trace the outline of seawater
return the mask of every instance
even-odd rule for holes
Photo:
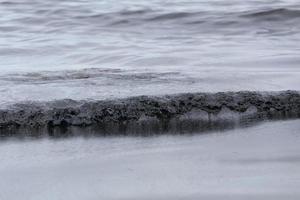
[[[0,101],[2,106],[22,101],[45,101],[68,98],[78,100],[115,98],[139,95],[156,95],[185,92],[255,90],[300,90],[299,54],[300,50],[300,3],[296,0],[248,0],[244,1],[236,0],[175,0],[169,1],[155,0],[125,1],[109,0],[100,1],[92,0],[54,0],[50,1],[40,0],[16,0],[6,1],[0,0]]]
[[[87,199],[137,199],[145,200],[154,199],[164,200],[171,199],[202,199],[219,200],[223,199],[238,200],[258,199],[263,200],[278,200],[285,199],[292,200],[300,198],[300,153],[299,120],[266,123],[259,126],[201,135],[192,135],[148,137],[76,137],[65,139],[44,138],[40,140],[0,141],[0,186],[1,190],[0,199],[8,199],[12,200],[27,199],[35,200],[70,199],[78,200]]]

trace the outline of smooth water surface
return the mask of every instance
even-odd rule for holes
[[[300,173],[300,121],[296,120],[286,121],[269,122],[253,127],[245,128],[199,135],[169,135],[153,137],[78,137],[66,139],[61,139],[13,140],[4,141],[0,142],[0,199],[18,200],[23,199],[37,200],[68,199],[76,200],[115,199],[200,199],[260,199],[264,200],[285,199],[300,199]]]

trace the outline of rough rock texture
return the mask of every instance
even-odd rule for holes
[[[113,132],[128,130],[132,132],[138,131],[140,132],[173,129],[188,129],[192,127],[196,130],[206,127],[219,126],[226,124],[237,124],[250,119],[258,120],[262,119],[281,118],[296,118],[300,117],[300,93],[296,91],[268,92],[255,92],[244,91],[240,92],[200,93],[190,93],[158,97],[146,96],[141,96],[123,99],[102,101],[84,101],[62,100],[50,102],[29,102],[13,105],[6,109],[0,110],[0,130],[2,135],[15,132],[19,129],[39,129],[43,128],[50,132],[56,128],[67,130],[73,127],[86,127],[90,126],[96,129],[101,129]]]

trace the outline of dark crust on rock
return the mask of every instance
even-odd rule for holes
[[[192,111],[200,111],[205,112],[210,116],[216,116],[225,108],[234,113],[246,113],[251,108],[257,109],[253,115],[268,118],[268,116],[279,115],[285,118],[293,117],[298,118],[300,115],[300,93],[296,91],[268,92],[258,92],[242,91],[240,92],[199,93],[190,93],[158,97],[148,96],[140,96],[123,99],[100,101],[84,101],[64,100],[41,103],[34,102],[28,103],[16,104],[6,109],[0,110],[0,129],[24,127],[65,127],[76,126],[83,127],[93,125],[99,125],[116,124],[120,125],[134,124],[138,124],[145,121],[154,121],[158,122],[169,123]],[[212,118],[208,117],[208,121]]]

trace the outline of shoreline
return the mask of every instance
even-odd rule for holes
[[[217,128],[227,128],[258,121],[274,119],[291,119],[300,117],[300,92],[296,91],[264,92],[241,91],[241,92],[196,93],[190,93],[160,96],[140,96],[113,100],[87,101],[61,100],[46,102],[29,102],[15,104],[5,109],[0,109],[0,136],[6,136],[23,132],[30,132],[34,130],[38,132],[61,132],[57,135],[69,132],[74,132],[73,128],[86,129],[92,129],[109,134],[120,133],[124,133],[133,134],[139,132],[144,133],[177,131],[196,131],[207,130]]]

